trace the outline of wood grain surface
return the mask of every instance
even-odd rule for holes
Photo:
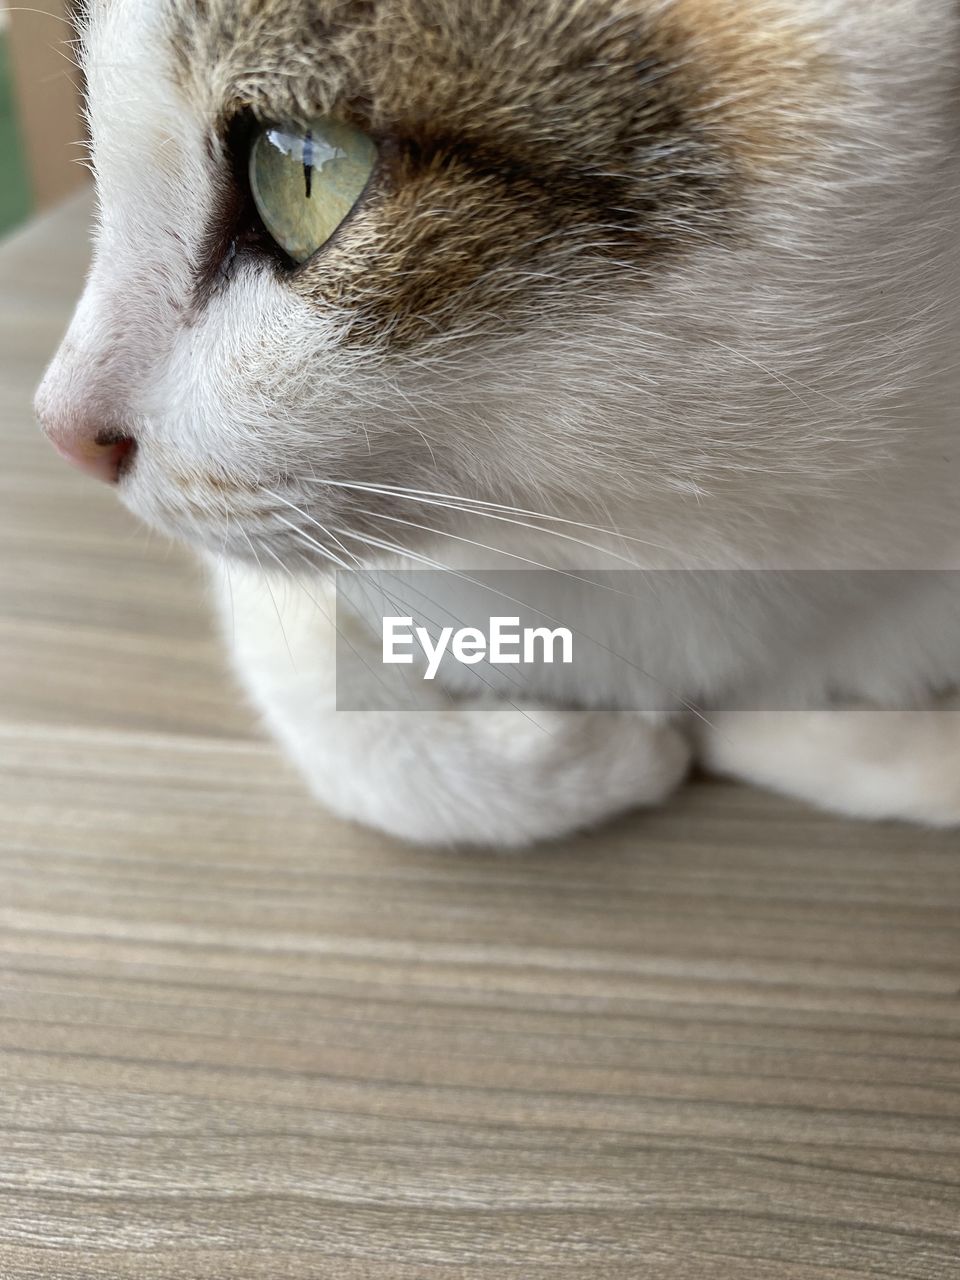
[[[88,204],[77,202],[0,248],[0,1276],[5,1280],[556,1280],[572,1276],[603,1280],[947,1280],[960,1272],[960,837],[898,827],[846,824],[731,785],[697,785],[664,810],[528,857],[450,856],[404,848],[324,816],[257,728],[225,676],[197,574],[186,555],[137,529],[108,492],[72,473],[36,435],[30,392],[63,327],[84,270]]]

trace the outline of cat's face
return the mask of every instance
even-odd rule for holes
[[[747,465],[793,465],[818,416],[781,374],[757,373],[775,330],[781,361],[810,350],[825,302],[803,291],[813,241],[827,246],[862,122],[850,105],[853,80],[824,17],[837,8],[825,0],[237,0],[94,0],[83,42],[101,217],[93,269],[71,328],[37,398],[44,426],[64,443],[78,432],[136,441],[119,470],[120,495],[135,512],[174,534],[235,555],[322,556],[356,533],[394,541],[399,517],[436,525],[446,509],[418,515],[389,495],[392,486],[560,509],[623,492],[656,502],[666,493],[701,495]],[[355,171],[332,194],[302,143],[326,130],[355,141]],[[250,188],[250,150],[282,135],[295,139],[286,170],[259,206]],[[333,200],[334,216],[314,217],[311,201]]]

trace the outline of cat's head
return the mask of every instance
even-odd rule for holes
[[[563,511],[627,497],[650,505],[704,499],[751,474],[818,482],[864,444],[862,412],[870,370],[897,357],[870,326],[890,291],[892,254],[925,241],[920,209],[907,238],[899,189],[928,179],[945,149],[947,98],[937,54],[952,4],[936,0],[926,21],[895,0],[420,0],[93,0],[82,39],[100,214],[93,268],[71,327],[38,395],[38,413],[55,443],[118,486],[125,503],[152,523],[215,550],[286,558],[421,538],[449,509],[412,509],[402,489]],[[912,23],[910,49],[900,50],[901,24]],[[851,385],[858,398],[856,416],[842,407]]]

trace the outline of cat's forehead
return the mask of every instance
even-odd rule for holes
[[[615,69],[630,66],[632,78],[647,65],[678,63],[680,53],[666,24],[663,0],[429,0],[211,0],[203,4],[168,0],[169,29],[183,83],[192,90],[213,84],[228,110],[247,104],[266,115],[329,110],[354,103],[369,112],[371,125],[409,131],[442,125],[451,131],[496,127],[509,131],[520,120],[561,129],[572,115],[596,106],[599,95],[609,98]]]
[[[546,136],[576,150],[609,142],[628,147],[636,142],[630,98],[645,117],[653,140],[667,108],[687,121],[725,132],[729,145],[748,160],[748,153],[776,151],[790,130],[783,117],[824,91],[823,63],[802,4],[792,0],[92,0],[102,45],[137,43],[168,61],[184,95],[206,117],[248,107],[267,118],[293,118],[353,107],[365,113],[372,128],[415,131],[431,127],[468,134]]]

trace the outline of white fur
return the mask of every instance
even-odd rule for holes
[[[628,806],[658,801],[683,779],[692,743],[710,765],[848,812],[960,822],[958,731],[932,726],[934,713],[833,721],[710,711],[731,696],[814,708],[837,696],[853,705],[905,706],[960,676],[960,604],[939,591],[924,599],[880,598],[865,631],[852,604],[820,584],[785,608],[757,594],[743,602],[745,627],[720,630],[718,599],[695,591],[598,605],[597,636],[612,654],[576,700],[594,711],[530,710],[571,700],[560,669],[545,669],[518,708],[486,709],[474,686],[454,689],[463,705],[424,714],[334,711],[332,622],[316,598],[330,593],[317,545],[344,564],[404,562],[343,530],[343,492],[325,477],[482,498],[510,509],[558,514],[568,523],[470,506],[441,535],[430,533],[447,507],[409,500],[408,525],[384,519],[382,540],[451,568],[505,567],[906,568],[959,567],[956,331],[958,317],[957,12],[953,0],[785,0],[776,11],[820,33],[845,90],[799,122],[799,158],[746,202],[740,243],[707,243],[681,263],[638,278],[634,298],[596,282],[592,318],[583,320],[559,277],[556,306],[520,340],[486,331],[443,334],[413,358],[343,345],[343,315],[310,307],[249,260],[189,324],[183,310],[213,191],[202,131],[220,104],[188,105],[175,91],[158,0],[95,3],[85,45],[101,217],[94,268],[71,327],[37,397],[40,415],[52,421],[83,408],[127,422],[141,447],[121,497],[141,517],[221,558],[258,556],[263,564],[215,568],[239,675],[319,796],[339,812],[413,839],[520,844],[595,822]],[[669,680],[641,717],[630,673],[653,653]],[[212,470],[260,487],[246,495],[182,481]],[[815,611],[824,643],[813,653],[794,643]],[[674,714],[678,702],[702,707],[714,730]],[[878,739],[886,744],[882,770],[871,766]],[[578,587],[558,574],[558,601]],[[914,736],[926,768],[909,763]]]

